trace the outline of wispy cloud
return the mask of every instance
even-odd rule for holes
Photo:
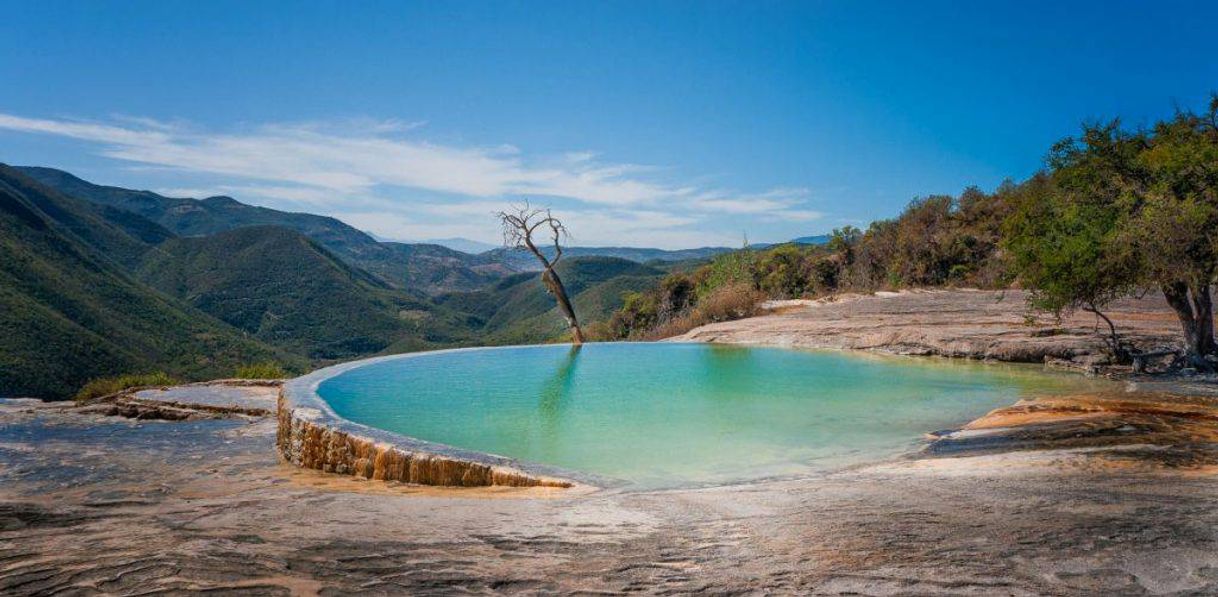
[[[387,236],[421,238],[462,235],[486,238],[489,226],[462,220],[487,215],[513,198],[560,198],[569,204],[573,230],[578,221],[596,242],[633,238],[670,246],[697,238],[712,240],[721,237],[699,226],[708,219],[729,217],[787,221],[811,221],[822,215],[806,207],[811,199],[805,189],[780,188],[745,194],[664,178],[666,170],[645,165],[605,162],[594,152],[574,151],[553,155],[531,155],[511,145],[465,147],[430,142],[418,136],[426,123],[394,120],[352,120],[332,122],[269,123],[234,131],[207,131],[182,123],[119,115],[105,122],[34,118],[0,113],[0,129],[71,138],[93,145],[97,154],[141,166],[212,177],[214,186],[177,185],[162,191],[168,194],[223,194],[322,207],[331,214],[350,217],[353,224]],[[418,198],[419,191],[445,199]]]
[[[759,215],[801,221],[809,221],[821,218],[823,214],[819,212],[800,208],[811,200],[811,191],[803,188],[780,188],[756,195],[725,195],[713,192],[704,193],[694,200],[694,205],[703,210],[734,214]]]

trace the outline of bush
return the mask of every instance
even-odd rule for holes
[[[808,292],[810,279],[807,263],[812,249],[807,249],[791,244],[787,244],[762,252],[754,262],[754,278],[756,287],[769,296],[776,298],[797,298]]]
[[[701,300],[719,288],[739,284],[752,284],[754,278],[755,264],[755,256],[753,250],[745,249],[721,254],[713,258],[711,263],[699,269],[697,273],[696,294],[696,299]]]
[[[760,312],[760,303],[766,299],[765,294],[754,289],[751,285],[738,283],[718,288],[699,301],[686,315],[667,321],[647,332],[646,339],[655,340],[676,336],[703,325],[755,316]]]
[[[692,313],[698,325],[745,318],[758,314],[760,310],[760,303],[766,299],[766,295],[746,284],[735,284],[727,286],[720,287],[698,302]]]
[[[282,379],[288,377],[287,372],[277,363],[268,361],[267,362],[241,365],[236,370],[233,377],[237,379]]]
[[[162,372],[146,374],[132,374],[113,377],[97,378],[86,383],[78,392],[74,398],[78,401],[85,401],[121,392],[132,388],[152,386],[163,386],[178,385],[180,381]]]

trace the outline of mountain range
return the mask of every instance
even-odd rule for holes
[[[158,224],[175,235],[184,237],[203,236],[248,226],[269,225],[292,229],[310,238],[349,263],[375,275],[390,286],[412,292],[432,294],[453,290],[468,290],[482,286],[515,271],[489,258],[460,252],[439,245],[383,242],[334,218],[304,213],[295,213],[248,205],[224,195],[199,199],[165,197],[156,193],[93,184],[61,170],[39,167],[19,167],[20,171],[33,179],[68,195],[100,205],[126,211]]]
[[[153,192],[93,184],[58,169],[0,165],[0,396],[68,397],[86,381],[100,376],[161,371],[189,379],[227,376],[241,363],[275,361],[292,371],[359,356],[474,344],[499,344],[552,341],[565,335],[565,324],[538,279],[535,259],[527,253],[499,248],[472,254],[436,244],[381,241],[334,218],[248,205],[224,196],[196,199],[167,197]],[[606,319],[622,302],[622,293],[650,288],[671,268],[731,250],[720,246],[676,251],[621,247],[566,247],[559,271],[584,322]]]

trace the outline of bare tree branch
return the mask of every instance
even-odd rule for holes
[[[574,344],[583,344],[583,334],[564,286],[554,267],[563,257],[562,240],[569,236],[567,229],[559,219],[554,217],[549,209],[533,208],[527,201],[521,206],[513,206],[510,210],[497,212],[496,216],[501,222],[505,247],[509,248],[526,249],[538,259],[543,266],[542,279],[548,293],[554,296],[559,307],[571,330]],[[534,242],[534,233],[543,226],[548,226],[555,253],[549,258]]]

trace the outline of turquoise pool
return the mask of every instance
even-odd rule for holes
[[[698,344],[648,343],[587,344],[581,349],[558,345],[437,352],[379,361],[350,369],[322,382],[317,392],[342,418],[421,439],[600,475],[644,487],[684,486],[803,474],[891,456],[918,446],[926,432],[956,426],[1028,394],[1062,392],[1089,383],[1074,376],[1052,375],[1027,367],[827,352]]]

